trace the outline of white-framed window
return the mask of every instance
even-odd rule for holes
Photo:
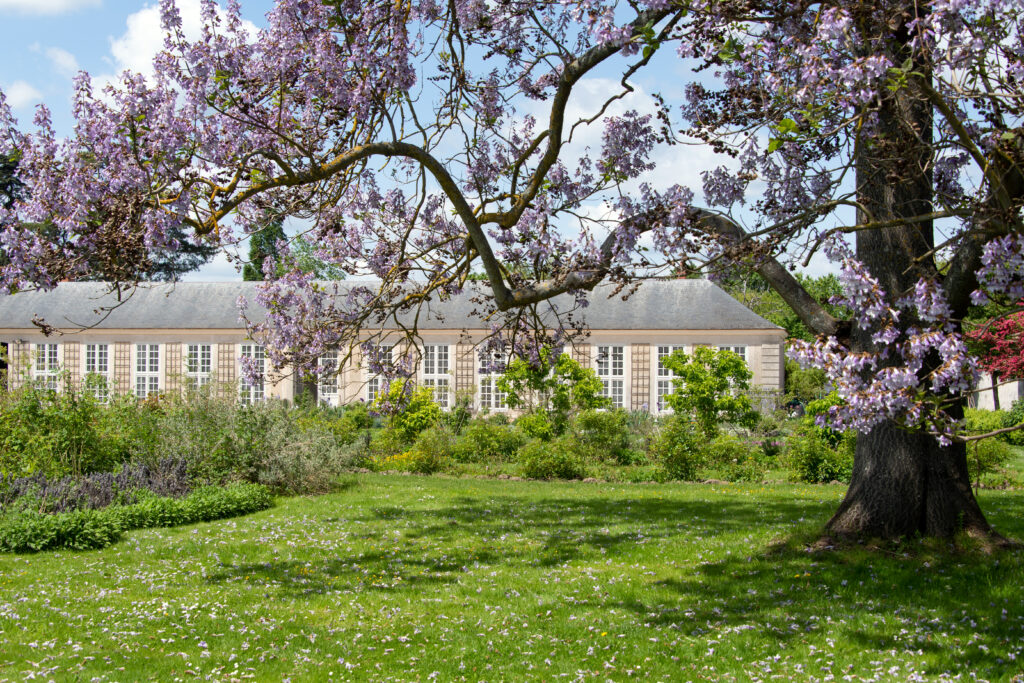
[[[507,393],[503,391],[495,383],[502,373],[498,372],[483,372],[493,367],[494,363],[500,363],[503,359],[501,352],[494,351],[492,352],[482,352],[479,356],[480,365],[478,369],[478,384],[479,408],[498,411],[507,409]]]
[[[720,350],[726,350],[731,351],[737,355],[746,362],[747,360],[747,354],[746,356],[747,347],[738,345],[721,345],[717,348]]]
[[[672,380],[675,376],[673,371],[663,365],[663,360],[676,351],[686,351],[683,345],[658,345],[656,352],[657,359],[656,372],[656,382],[655,386],[656,396],[656,408],[658,412],[663,412],[671,409],[665,401],[665,397],[673,392],[674,388]]]
[[[242,343],[241,348],[241,358],[250,359],[260,377],[255,383],[250,382],[242,372],[239,387],[239,398],[242,404],[250,404],[261,402],[265,399],[265,388],[263,376],[265,372],[265,350],[263,345],[254,343]]]
[[[136,344],[135,373],[135,393],[137,398],[144,399],[151,395],[157,395],[160,390],[160,344]]]
[[[422,384],[432,388],[434,401],[443,409],[450,407],[450,353],[448,345],[425,345],[423,349],[422,364]]]
[[[85,347],[84,366],[84,375],[87,387],[98,402],[105,403],[109,399],[110,363],[110,345],[105,343],[86,343]]]
[[[624,346],[618,345],[598,345],[597,349],[596,366],[597,375],[602,380],[602,395],[611,398],[612,407],[619,408],[624,407],[625,363],[625,357]]]
[[[339,401],[338,368],[339,355],[337,350],[329,350],[319,357],[318,366],[323,369],[323,373],[319,375],[317,390],[318,401],[331,405],[338,405]]]
[[[367,361],[366,366],[367,380],[366,384],[367,400],[367,404],[372,404],[376,399],[380,393],[384,385],[384,377],[380,375],[371,374],[370,366],[372,361],[375,365],[386,368],[391,366],[393,362],[393,345],[376,345],[371,347],[367,351]]]
[[[187,344],[185,359],[185,373],[187,386],[192,389],[196,389],[208,385],[212,376],[212,360],[213,356],[211,344],[191,344]]]
[[[49,390],[56,391],[58,387],[58,377],[60,368],[58,344],[54,343],[33,344],[34,361],[33,366],[33,376],[37,383]]]

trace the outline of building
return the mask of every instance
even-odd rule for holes
[[[992,386],[992,375],[983,373],[975,390],[968,395],[968,406],[970,407],[988,410],[998,409]],[[1009,410],[1013,404],[1024,396],[1024,380],[1001,380],[996,389],[998,393],[998,408],[1004,410]]]
[[[252,385],[241,379],[240,358],[248,357],[258,364],[265,363],[263,346],[248,338],[237,308],[238,297],[246,296],[253,316],[257,282],[145,284],[119,305],[104,283],[62,283],[53,291],[0,296],[0,344],[7,349],[9,386],[15,387],[30,377],[57,388],[62,380],[78,385],[91,376],[105,379],[86,383],[103,400],[109,391],[134,393],[140,397],[213,383],[237,392],[243,402],[259,401],[269,397],[291,400],[306,387],[294,372],[277,374],[263,383]],[[663,280],[646,282],[625,301],[611,294],[611,285],[596,288],[585,314],[590,336],[572,348],[573,357],[597,372],[614,404],[628,409],[660,411],[665,406],[662,397],[671,390],[671,374],[658,360],[678,348],[687,351],[698,345],[728,348],[745,358],[753,373],[752,385],[769,392],[782,390],[784,330],[759,317],[715,285],[705,280]],[[501,411],[506,406],[492,375],[484,374],[474,345],[488,334],[471,314],[474,304],[465,296],[432,303],[418,326],[423,345],[415,381],[433,387],[441,405],[450,405],[456,392],[472,392],[475,407]],[[321,401],[340,405],[357,400],[372,401],[381,386],[381,379],[370,375],[357,354],[334,378],[322,380],[316,390]],[[60,331],[47,337],[33,320],[40,318]],[[384,341],[376,351],[386,359],[398,351]],[[319,361],[337,367],[339,354],[331,352]]]

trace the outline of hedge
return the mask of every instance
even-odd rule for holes
[[[0,552],[33,552],[56,549],[82,550],[104,548],[119,540],[123,532],[134,529],[176,526],[243,515],[272,507],[272,498],[266,486],[244,483],[221,487],[202,487],[183,498],[152,497],[131,505],[113,506],[98,510],[83,510],[54,514],[46,514],[29,510],[14,512],[0,518]]]

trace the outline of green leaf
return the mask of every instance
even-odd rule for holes
[[[794,119],[786,118],[781,121],[776,127],[777,132],[781,134],[794,133],[798,131],[798,125]]]

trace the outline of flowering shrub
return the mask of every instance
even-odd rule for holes
[[[431,474],[443,469],[444,459],[439,455],[431,451],[424,451],[412,449],[407,451],[383,457],[375,456],[368,461],[369,468],[377,472],[394,471],[400,471],[424,474]]]

